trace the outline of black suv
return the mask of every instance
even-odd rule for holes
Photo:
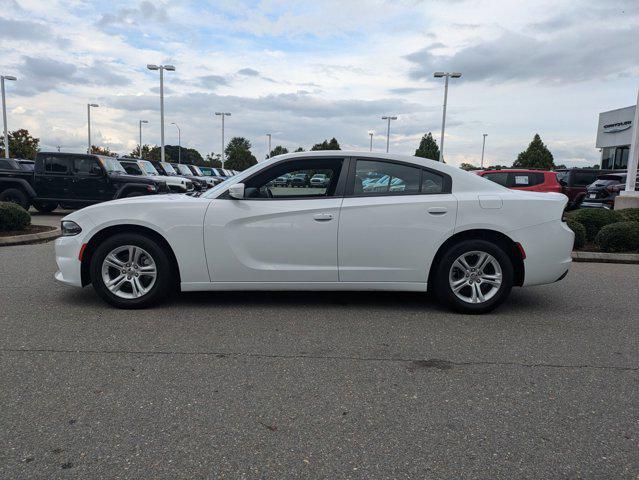
[[[18,166],[18,170],[5,168],[0,162],[0,201],[12,201],[28,209],[30,205],[43,212],[50,212],[60,205],[75,208],[118,198],[161,193],[168,192],[166,182],[155,179],[128,175],[124,169],[115,158],[105,156],[54,152],[39,152],[36,157],[34,172],[27,171]]]

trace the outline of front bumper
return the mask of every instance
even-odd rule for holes
[[[58,269],[54,276],[56,280],[67,285],[82,287],[81,268],[81,263],[79,259],[79,254],[82,247],[82,242],[83,234],[76,236],[67,236],[59,237],[55,242],[55,257]]]

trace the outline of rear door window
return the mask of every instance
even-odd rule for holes
[[[65,175],[70,173],[71,160],[67,157],[59,155],[52,155],[45,158],[45,172],[48,174],[52,174]]]
[[[506,187],[507,185],[508,187],[508,172],[490,172],[492,173],[487,173],[483,175],[483,177],[494,182]]]
[[[416,193],[420,193],[421,183],[421,169],[391,162],[362,160],[356,160],[354,195],[394,195]]]

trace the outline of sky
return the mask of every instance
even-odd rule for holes
[[[182,146],[195,148],[203,155],[221,152],[221,122],[215,111],[232,112],[226,120],[226,137],[243,136],[249,139],[258,160],[267,155],[267,132],[272,134],[272,145],[307,148],[335,135],[343,149],[368,150],[370,130],[374,131],[373,150],[385,151],[386,125],[382,115],[397,115],[391,126],[390,152],[413,155],[423,134],[432,131],[439,143],[444,81],[432,77],[433,71],[460,71],[464,77],[450,81],[444,157],[449,164],[480,163],[483,133],[487,134],[485,164],[510,164],[538,132],[559,163],[581,167],[598,163],[601,155],[594,145],[599,112],[635,104],[639,85],[639,3],[635,0],[530,1],[504,0],[298,0],[141,1],[35,0],[0,0],[0,74],[18,76],[18,82],[6,82],[9,131],[24,127],[39,139],[42,150],[85,151],[87,140],[86,104],[100,104],[92,113],[92,143],[125,154],[138,144],[138,121],[144,118],[143,143],[160,144],[159,73],[145,69],[147,64],[175,64],[176,72],[165,72],[165,143],[177,144],[176,122],[182,130]]]

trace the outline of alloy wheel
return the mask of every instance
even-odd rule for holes
[[[496,295],[502,283],[502,270],[500,264],[493,256],[486,252],[480,251],[470,251],[461,255],[453,262],[449,272],[449,285],[456,297],[467,303],[480,304],[488,301]]]
[[[118,297],[125,299],[132,299],[139,298],[147,294],[153,287],[156,281],[157,271],[155,260],[147,251],[138,246],[132,245],[124,245],[116,248],[107,254],[103,261],[101,269],[102,279],[108,290]]]

